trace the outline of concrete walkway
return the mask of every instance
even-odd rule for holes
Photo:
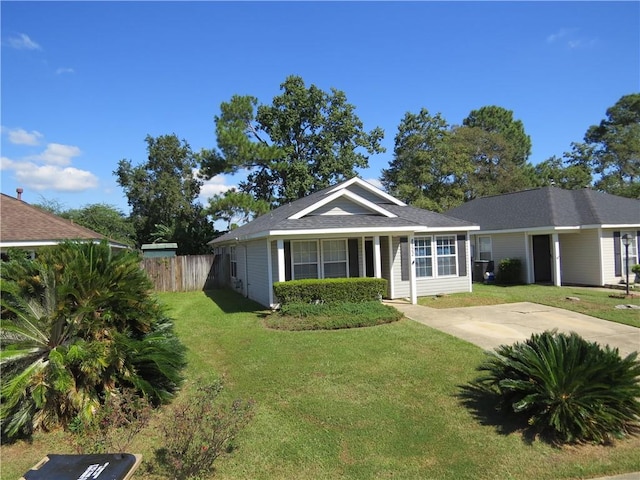
[[[619,324],[558,308],[525,302],[487,306],[441,309],[437,309],[396,300],[386,302],[401,311],[410,319],[460,338],[487,350],[491,350],[502,344],[510,344],[527,339],[534,333],[540,333],[546,330],[556,329],[561,332],[576,332],[585,339],[618,348],[622,357],[636,351],[640,351],[640,328]]]

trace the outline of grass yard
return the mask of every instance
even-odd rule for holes
[[[383,478],[456,480],[467,479],[578,479],[640,470],[640,438],[636,437],[609,447],[588,446],[557,449],[538,441],[530,443],[516,431],[500,429],[492,415],[479,414],[461,405],[460,386],[476,377],[475,368],[484,357],[480,348],[408,320],[373,327],[326,331],[282,331],[265,328],[263,324],[267,314],[256,305],[228,291],[163,294],[160,298],[170,306],[179,336],[188,347],[188,383],[181,395],[189,396],[189,384],[224,376],[226,398],[253,398],[256,402],[256,415],[237,440],[238,447],[231,456],[220,461],[215,479],[360,479]],[[62,434],[37,435],[33,442],[2,447],[2,479],[16,479],[47,453],[69,453]],[[152,430],[138,437],[131,450],[148,458],[159,444]],[[134,478],[152,478],[147,474],[139,474]],[[162,411],[154,421],[162,422]]]
[[[441,297],[423,297],[419,299],[419,304],[435,308],[448,308],[499,304],[521,302],[531,302],[560,308],[623,324],[640,327],[640,310],[628,309],[617,309],[616,305],[626,305],[631,304],[640,306],[640,296],[637,292],[633,298],[611,298],[625,293],[623,290],[609,290],[581,287],[559,287],[539,285],[525,285],[509,286],[487,285],[480,283],[473,283],[473,293],[466,293],[454,294]],[[566,299],[568,297],[578,297],[579,301]]]

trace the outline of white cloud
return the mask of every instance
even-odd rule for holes
[[[16,36],[10,37],[8,40],[8,44],[13,48],[21,50],[40,50],[42,49],[40,45],[34,41],[27,35],[23,33],[21,33]]]
[[[23,145],[34,146],[39,145],[40,141],[44,136],[39,132],[34,130],[30,132],[20,128],[12,129],[7,129],[3,127],[2,130],[7,133],[8,139],[11,143],[19,145]]]
[[[199,199],[204,205],[208,204],[208,199],[212,197],[217,194],[221,194],[233,188],[238,188],[234,185],[228,185],[224,182],[228,179],[223,175],[218,175],[207,181],[202,185],[200,194]]]
[[[66,73],[71,74],[75,73],[75,71],[73,68],[61,67],[57,69],[56,72],[57,75],[66,74]]]
[[[552,44],[556,43],[564,46],[572,50],[575,49],[592,47],[597,43],[597,39],[593,38],[580,37],[578,34],[578,29],[572,28],[562,28],[555,33],[548,35],[546,39],[547,43]]]
[[[87,190],[98,187],[98,179],[92,172],[71,167],[64,168],[57,165],[46,165],[40,166],[28,161],[16,161],[3,157],[2,160],[2,170],[6,169],[13,170],[17,181],[22,185],[26,187],[37,191],[50,190],[65,192],[77,192]]]
[[[77,146],[67,145],[55,143],[49,143],[43,153],[26,158],[29,160],[38,161],[50,165],[66,166],[71,164],[73,157],[79,156],[82,152]]]

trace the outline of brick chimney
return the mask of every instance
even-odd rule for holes
[[[16,190],[17,194],[17,199],[20,200],[21,200],[21,196],[24,190],[20,187],[19,186]]]

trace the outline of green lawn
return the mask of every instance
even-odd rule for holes
[[[171,308],[179,335],[189,349],[188,377],[191,382],[225,376],[226,398],[251,397],[257,402],[256,416],[237,440],[238,450],[218,464],[217,479],[360,479],[383,478],[416,479],[578,479],[640,470],[640,437],[625,440],[612,447],[585,446],[556,449],[538,441],[529,444],[518,431],[502,430],[493,416],[465,408],[458,396],[461,386],[472,379],[484,353],[477,347],[408,320],[373,327],[344,330],[291,332],[264,328],[265,313],[258,306],[226,290],[207,293],[198,292],[160,295]],[[2,479],[15,479],[48,452],[70,452],[59,435],[38,435],[33,443],[2,447]],[[132,449],[149,458],[158,441],[151,431],[139,437]],[[146,473],[135,478],[152,478]],[[162,422],[162,412],[155,421]]]
[[[449,295],[441,297],[423,297],[419,299],[419,304],[435,308],[446,308],[501,304],[527,301],[566,309],[603,319],[633,326],[640,327],[640,311],[631,309],[617,309],[616,305],[640,305],[640,294],[636,293],[632,298],[611,298],[618,297],[626,293],[622,290],[610,290],[580,287],[560,287],[536,285],[501,286],[473,283],[473,293],[465,293]],[[566,299],[568,297],[580,298],[579,301]]]

